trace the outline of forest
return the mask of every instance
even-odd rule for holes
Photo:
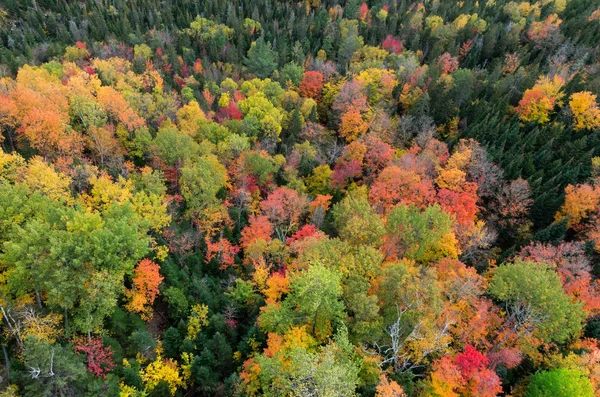
[[[0,0],[0,397],[151,397],[226,396],[255,397],[600,397],[600,102],[600,4],[594,0],[226,0]]]

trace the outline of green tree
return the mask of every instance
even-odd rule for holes
[[[248,72],[254,74],[260,78],[265,78],[271,75],[277,66],[276,57],[277,57],[276,53],[272,50],[270,43],[266,43],[263,37],[260,38],[254,42],[253,42],[244,60],[244,64],[246,67]]]
[[[217,193],[227,184],[227,171],[214,155],[206,155],[186,162],[181,170],[181,175],[180,182],[182,195],[186,200],[187,207],[190,214],[194,216],[198,215],[207,208],[218,204]]]
[[[507,314],[519,328],[527,330],[532,328],[534,335],[547,342],[552,341],[559,343],[564,343],[576,337],[581,333],[586,315],[581,302],[574,302],[564,292],[558,274],[546,264],[541,263],[517,261],[517,262],[503,265],[496,269],[488,291],[494,298],[505,303],[507,308]]]
[[[338,54],[339,62],[343,65],[345,70],[348,70],[349,64],[353,54],[363,46],[364,42],[363,38],[358,34],[358,20],[353,20],[343,19],[340,23],[340,34],[341,36]]]
[[[313,336],[320,340],[324,340],[331,335],[335,326],[339,325],[344,316],[344,305],[341,300],[342,290],[340,273],[319,264],[311,265],[306,271],[297,273],[291,277],[290,292],[281,305],[271,305],[266,307],[260,319],[261,326],[269,331],[285,332],[293,325],[308,325]]]
[[[339,203],[335,205],[332,211],[333,223],[337,230],[341,239],[353,245],[380,245],[381,239],[385,232],[383,220],[377,215],[369,203],[365,189],[357,189],[352,191]]]
[[[582,371],[574,369],[561,368],[548,371],[542,371],[535,374],[531,377],[531,381],[527,389],[526,397],[594,397],[594,389],[588,377]]]
[[[457,242],[453,232],[453,218],[437,205],[428,207],[422,212],[418,207],[401,205],[395,207],[388,216],[386,227],[386,240],[384,244],[385,253],[390,257],[414,259],[418,262],[431,262],[447,257],[457,257],[458,253]]]

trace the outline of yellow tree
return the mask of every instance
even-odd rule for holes
[[[526,90],[516,109],[520,119],[525,122],[535,122],[541,124],[548,122],[549,118],[555,107],[562,105],[562,99],[565,95],[561,91],[565,83],[561,77],[555,75],[552,81],[549,77],[542,76],[531,89]]]
[[[589,91],[585,91],[572,94],[569,105],[574,117],[574,129],[577,130],[587,129],[591,130],[600,127],[600,109],[596,101],[596,96]]]

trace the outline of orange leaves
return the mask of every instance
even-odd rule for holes
[[[360,82],[354,80],[345,83],[340,89],[340,91],[332,105],[332,109],[340,114],[340,122],[339,129],[340,135],[350,142],[351,142],[368,131],[371,116],[371,112],[368,103],[367,98],[363,92],[363,87]]]
[[[125,291],[130,300],[126,306],[129,311],[140,313],[143,319],[150,319],[153,315],[151,306],[159,293],[159,286],[163,279],[159,272],[160,266],[157,264],[147,259],[143,259],[138,264],[135,270],[132,280],[134,286],[132,290]]]
[[[284,274],[280,272],[274,272],[266,282],[267,287],[264,292],[266,299],[266,304],[275,304],[280,301],[283,294],[287,294],[290,290],[289,289],[289,281],[288,277]]]
[[[551,80],[547,77],[541,77],[531,89],[526,90],[516,109],[520,119],[525,122],[534,122],[542,124],[549,121],[549,117],[556,105],[561,105],[561,101],[564,96],[561,90],[565,83],[563,79],[557,75]]]
[[[240,251],[240,247],[231,243],[228,239],[222,237],[216,242],[211,242],[211,240],[207,238],[205,241],[207,246],[206,261],[209,262],[215,258],[220,264],[219,268],[222,270],[228,269],[227,268],[235,265],[235,255]]]
[[[299,88],[300,92],[304,97],[311,98],[317,100],[321,97],[321,94],[324,83],[324,78],[323,74],[317,71],[306,71],[300,83]]]
[[[267,217],[262,215],[254,216],[254,215],[250,217],[249,224],[242,230],[241,235],[240,243],[244,249],[248,248],[252,243],[258,240],[264,240],[265,242],[269,242],[273,233],[273,228]]]
[[[565,188],[565,202],[555,216],[555,220],[558,221],[568,218],[568,226],[573,227],[578,226],[581,222],[583,220],[591,215],[598,207],[600,203],[600,188],[586,184],[578,185],[577,186],[569,185]]]
[[[367,131],[369,127],[369,123],[364,119],[363,114],[359,111],[355,109],[351,109],[342,115],[341,121],[339,129],[340,135],[348,141],[351,142],[355,140],[360,136],[364,135]]]
[[[435,191],[433,185],[430,181],[423,179],[417,174],[411,171],[407,171],[397,166],[390,166],[383,170],[371,188],[369,195],[369,199],[373,206],[378,212],[383,213],[388,212],[399,203],[410,204],[423,208],[432,203],[435,196]]]
[[[590,92],[586,91],[572,94],[569,105],[574,117],[574,129],[577,130],[585,129],[592,130],[600,127],[600,109],[596,101],[596,96]]]
[[[131,108],[121,93],[110,87],[102,87],[98,90],[97,97],[98,102],[103,106],[109,115],[120,122],[127,127],[128,130],[132,131],[145,125],[145,121],[136,114]]]
[[[3,96],[0,105],[1,121],[4,126],[10,128],[15,128],[21,138],[25,138],[34,149],[39,150],[44,157],[54,154],[71,154],[81,149],[81,138],[68,126],[69,120],[69,109],[65,89],[56,79],[51,77],[46,71],[25,67],[19,73],[17,77],[17,83],[9,88],[7,96]]]
[[[528,36],[531,41],[534,42],[536,48],[543,48],[548,41],[552,41],[553,37],[557,35],[560,31],[559,27],[562,21],[557,14],[551,14],[543,21],[536,21],[532,22],[531,26],[528,32]]]
[[[407,397],[403,389],[398,383],[394,381],[390,381],[385,374],[381,374],[379,383],[376,388],[375,397]]]
[[[286,236],[296,227],[307,206],[306,197],[299,195],[297,191],[284,187],[279,187],[270,194],[260,205],[263,212],[274,226],[280,240],[284,241]]]
[[[458,69],[458,59],[447,52],[442,54],[438,60],[437,65],[443,73],[448,74],[452,73]]]

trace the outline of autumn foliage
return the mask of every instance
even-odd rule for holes
[[[133,284],[133,289],[126,292],[130,299],[130,301],[127,306],[130,311],[139,312],[143,317],[148,319],[152,317],[152,305],[159,293],[159,287],[163,279],[159,272],[160,266],[146,258],[138,263],[135,270],[132,278]]]

